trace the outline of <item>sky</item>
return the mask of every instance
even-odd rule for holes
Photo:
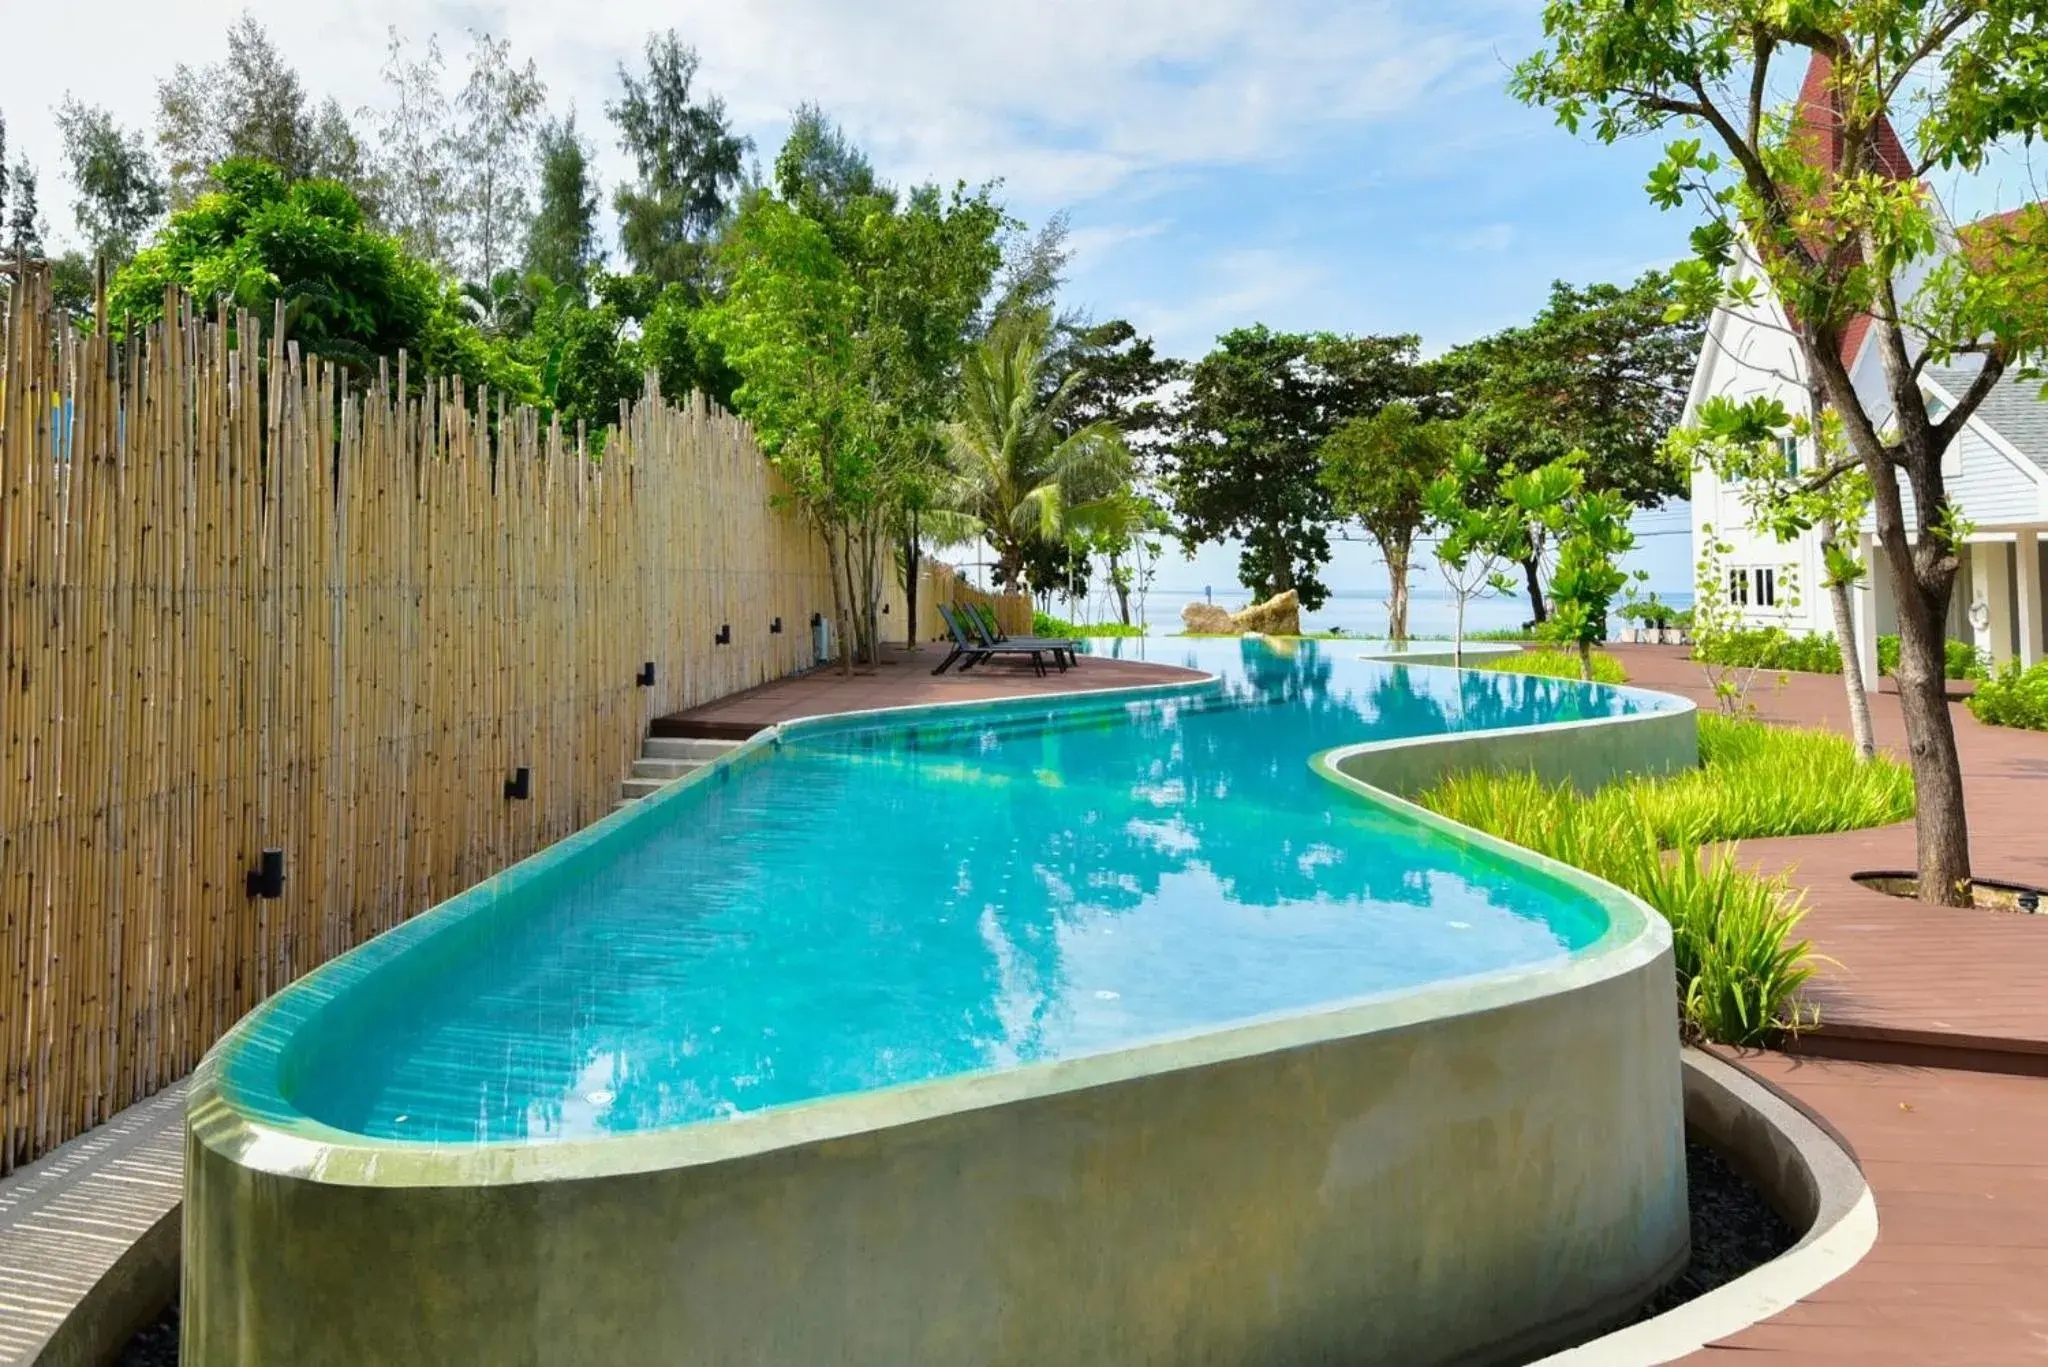
[[[250,6],[316,98],[333,94],[349,110],[385,101],[378,75],[390,27],[417,45],[437,35],[455,76],[474,30],[509,38],[517,56],[536,59],[554,109],[576,108],[608,187],[627,171],[601,110],[651,28],[673,26],[702,56],[701,88],[719,94],[764,163],[772,159],[798,103],[817,102],[899,183],[999,180],[1010,211],[1032,224],[1067,211],[1075,250],[1065,301],[1101,318],[1128,317],[1171,355],[1199,357],[1220,331],[1260,321],[1280,329],[1418,333],[1430,353],[1531,317],[1555,280],[1622,281],[1681,256],[1692,219],[1652,208],[1641,187],[1659,149],[1647,142],[1608,147],[1567,133],[1504,93],[1509,68],[1539,43],[1534,0],[1049,0],[1000,12],[954,0],[775,0],[435,3],[388,0],[299,0]],[[10,17],[11,46],[48,59],[13,62],[0,99],[11,146],[40,164],[51,235],[61,244],[71,226],[52,111],[68,92],[143,127],[154,122],[156,83],[178,64],[217,61],[240,5],[222,0],[117,1],[113,6],[33,5]],[[1636,559],[1664,589],[1686,588],[1691,558],[1683,535],[1647,535]],[[1174,558],[1161,582],[1192,587],[1233,580],[1234,549],[1210,547],[1191,565]],[[1331,582],[1371,582],[1378,569],[1359,547],[1345,549]],[[1649,515],[1646,532],[1683,525],[1683,509]]]

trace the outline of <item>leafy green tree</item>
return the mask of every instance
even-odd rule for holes
[[[1514,585],[1499,570],[1504,563],[1517,563],[1526,553],[1525,521],[1493,495],[1493,482],[1485,457],[1468,443],[1453,452],[1445,469],[1424,491],[1424,510],[1440,530],[1435,559],[1454,600],[1453,665],[1461,668],[1466,604],[1487,592],[1511,593]]]
[[[509,42],[483,34],[475,34],[467,83],[455,104],[462,120],[452,139],[460,174],[455,193],[460,217],[465,271],[478,281],[491,282],[521,252],[529,218],[535,135],[544,112],[546,89],[531,58],[521,68],[512,62]]]
[[[1062,433],[1061,420],[1074,398],[1078,371],[1045,396],[1040,381],[1050,342],[1051,319],[1043,310],[1031,309],[1000,315],[985,341],[968,353],[962,374],[960,416],[945,429],[956,478],[952,505],[969,515],[996,555],[995,578],[1003,584],[1023,588],[1033,556],[1057,548],[1054,583],[1073,581],[1069,532],[1085,531],[1091,518],[1129,488],[1132,459],[1117,426],[1102,420]]]
[[[1549,0],[1543,48],[1517,68],[1513,89],[1524,100],[1551,106],[1568,128],[1590,127],[1604,142],[1683,126],[1701,136],[1674,138],[1648,184],[1653,200],[1668,209],[1691,205],[1705,218],[1693,235],[1695,256],[1675,269],[1680,302],[1698,313],[1774,299],[1798,348],[1803,376],[1840,418],[1848,450],[1844,460],[1808,476],[1815,485],[1836,477],[1843,464],[1859,465],[1870,478],[1873,520],[1900,617],[1899,691],[1917,790],[1918,887],[1926,900],[1967,904],[1970,866],[1962,781],[1946,694],[1944,627],[1960,563],[1959,518],[1941,469],[1944,453],[2005,374],[2038,365],[2048,342],[2048,213],[2026,212],[1966,231],[1963,251],[1954,250],[1921,179],[1936,168],[1976,172],[2000,149],[2035,136],[2048,100],[2048,19],[2032,0],[1878,0],[1853,6],[1808,4],[1757,6],[1730,0],[1643,8],[1616,0]],[[1924,367],[1972,357],[1976,375],[1938,420],[1918,382]],[[1884,365],[1881,392],[1858,392],[1843,339],[1866,330]],[[1771,106],[1772,75],[1781,60],[1806,61],[1805,86],[1793,109]],[[1911,154],[1894,130],[1893,117],[1914,116]],[[1909,519],[1901,483],[1914,495]]]
[[[740,380],[733,401],[753,425],[828,547],[847,659],[875,648],[883,574],[900,560],[915,577],[917,518],[939,467],[939,426],[949,410],[969,330],[1000,260],[994,239],[1004,220],[987,193],[922,186],[903,194],[878,182],[843,136],[814,112],[800,123],[777,161],[774,182],[746,198],[722,246],[723,296],[704,313],[702,328]]]
[[[1609,609],[1628,581],[1618,562],[1635,543],[1627,524],[1632,507],[1618,492],[1590,488],[1584,471],[1585,457],[1577,451],[1560,460],[1513,476],[1504,486],[1508,503],[1521,514],[1525,536],[1539,528],[1557,548],[1550,588],[1554,608],[1539,634],[1578,652],[1583,680],[1593,680],[1592,649],[1607,636]]]
[[[539,135],[539,207],[527,234],[525,269],[554,283],[580,293],[590,272],[603,262],[597,227],[598,191],[588,149],[578,133],[573,109],[565,119],[545,125]]]
[[[116,268],[132,257],[143,233],[166,208],[167,196],[139,133],[124,133],[107,110],[85,106],[68,97],[57,113],[70,175],[79,192],[74,207],[77,226],[89,244],[92,256]]]
[[[214,168],[215,189],[173,215],[155,241],[116,275],[109,288],[109,311],[117,327],[152,321],[159,315],[165,287],[175,284],[209,304],[217,299],[251,311],[265,328],[281,302],[289,335],[308,351],[365,373],[404,348],[417,358],[426,374],[459,375],[472,386],[487,384],[515,399],[534,395],[534,376],[466,323],[460,295],[425,263],[406,255],[394,239],[369,229],[348,190],[333,181],[301,180],[288,185],[279,169],[259,161],[234,159]]]
[[[1335,427],[1351,417],[1368,415],[1394,399],[1414,396],[1423,378],[1416,363],[1418,340],[1412,336],[1347,338],[1328,334],[1284,334],[1258,326],[1226,333],[1212,352],[1192,368],[1188,393],[1176,410],[1176,436],[1166,462],[1165,481],[1186,547],[1234,536],[1243,542],[1239,573],[1244,585],[1262,598],[1293,589],[1308,610],[1321,606],[1329,594],[1318,573],[1329,557],[1328,526],[1335,516],[1329,492],[1320,479],[1320,445]]]
[[[1445,472],[1457,443],[1455,430],[1446,419],[1425,419],[1413,402],[1395,401],[1369,416],[1352,418],[1337,428],[1321,445],[1321,479],[1337,515],[1358,520],[1380,548],[1390,579],[1389,634],[1396,643],[1408,640],[1409,574],[1415,537],[1430,523],[1425,491]]]
[[[645,46],[646,74],[637,77],[620,64],[621,97],[605,107],[620,134],[620,147],[634,159],[637,180],[618,186],[613,201],[620,218],[620,243],[635,269],[664,283],[702,279],[709,236],[727,212],[730,196],[739,183],[750,141],[732,133],[721,98],[693,99],[692,86],[700,65],[696,52],[671,31],[650,35]]]
[[[1631,505],[1653,508],[1684,493],[1683,472],[1663,457],[1661,442],[1681,418],[1703,331],[1691,317],[1666,318],[1674,298],[1669,276],[1653,270],[1626,287],[1604,284],[1581,287],[1555,281],[1547,305],[1528,326],[1510,329],[1454,350],[1439,364],[1439,379],[1449,402],[1463,413],[1466,438],[1486,455],[1500,479],[1582,451],[1588,488],[1619,492]],[[1541,569],[1547,546],[1539,538],[1521,565],[1534,621],[1547,616]]]

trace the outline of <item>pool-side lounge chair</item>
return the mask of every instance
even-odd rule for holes
[[[978,663],[997,656],[1028,657],[1039,675],[1046,675],[1045,656],[1053,650],[1051,643],[1024,641],[1017,641],[994,644],[982,641],[967,626],[964,610],[958,617],[948,605],[940,604],[939,611],[948,628],[953,644],[951,652],[931,671],[935,675],[942,673],[957,660],[963,673]]]
[[[1078,641],[1070,638],[1010,637],[1003,633],[991,609],[976,605],[965,605],[955,610],[966,619],[971,631],[984,643],[989,645],[1024,644],[1041,646],[1051,651],[1056,662],[1063,669],[1078,665]]]

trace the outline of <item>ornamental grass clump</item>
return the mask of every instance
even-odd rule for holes
[[[1524,651],[1483,660],[1475,666],[1482,670],[1574,679],[1581,679],[1581,662],[1577,653],[1551,649]],[[1594,682],[1617,685],[1627,683],[1627,676],[1620,662],[1613,655],[1594,651],[1590,656]]]
[[[1531,773],[1472,772],[1448,776],[1417,799],[1441,815],[1585,870],[1635,894],[1662,914],[1672,926],[1680,1006],[1690,1029],[1715,1042],[1752,1045],[1803,1025],[1796,996],[1811,974],[1811,944],[1796,936],[1803,904],[1786,879],[1741,868],[1733,851],[1713,845],[1749,838],[1842,831],[1903,821],[1914,813],[1910,771],[1886,758],[1859,764],[1850,743],[1832,733],[1774,728],[1751,721],[1704,715],[1699,718],[1702,767],[1671,775],[1629,779],[1584,795],[1568,785],[1548,786]]]

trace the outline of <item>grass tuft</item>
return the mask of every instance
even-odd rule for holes
[[[1579,658],[1575,652],[1553,650],[1528,650],[1509,655],[1491,656],[1475,663],[1474,667],[1484,670],[1573,679],[1582,678]],[[1618,685],[1628,682],[1625,671],[1619,660],[1607,653],[1596,651],[1592,654],[1593,677],[1596,682]]]

